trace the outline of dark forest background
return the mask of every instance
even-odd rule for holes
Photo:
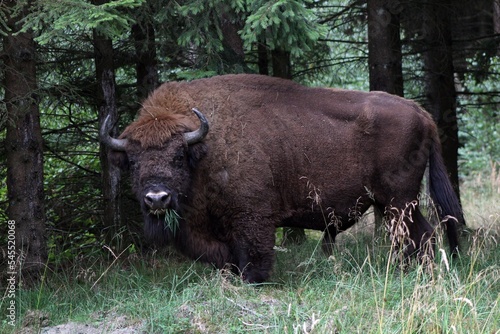
[[[24,269],[36,274],[45,263],[63,262],[101,249],[104,244],[117,250],[139,252],[143,247],[139,207],[130,193],[126,177],[108,165],[105,149],[98,143],[98,127],[106,114],[117,120],[116,134],[133,120],[142,100],[163,81],[187,80],[227,73],[257,73],[288,78],[309,86],[327,86],[366,90],[382,90],[416,100],[432,113],[439,127],[447,167],[457,192],[463,182],[488,172],[493,179],[498,172],[500,158],[499,119],[500,95],[500,0],[405,0],[255,0],[177,0],[106,0],[10,1],[0,1],[0,31],[3,37],[1,53],[0,158],[0,240],[4,246],[8,220],[16,220],[16,243],[26,254]]]

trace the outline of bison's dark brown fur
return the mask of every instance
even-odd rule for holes
[[[249,282],[260,282],[268,279],[272,266],[276,227],[287,225],[329,231],[326,242],[333,242],[336,233],[350,227],[358,216],[373,204],[383,211],[390,207],[401,209],[417,198],[426,165],[430,161],[431,188],[434,200],[441,206],[442,216],[454,215],[460,223],[464,223],[457,197],[453,192],[442,161],[436,127],[429,114],[412,101],[380,92],[368,92],[303,87],[291,81],[256,75],[229,75],[187,82],[174,82],[161,85],[143,104],[138,119],[127,127],[120,138],[127,140],[116,146],[113,161],[123,167],[131,167],[133,187],[141,204],[145,219],[145,232],[150,239],[158,243],[164,243],[172,239],[178,248],[192,258],[213,263],[219,268],[232,263]],[[406,254],[419,253],[427,242],[433,245],[433,229],[417,208],[406,222],[412,242],[407,247]],[[210,125],[208,135],[200,142],[187,145],[181,133],[196,130],[200,123],[192,108],[198,108],[206,117]],[[182,217],[178,230],[174,232],[164,227],[163,214],[165,208],[175,209]],[[458,244],[455,222],[450,218],[447,225],[448,236],[453,253],[457,250]],[[104,124],[101,134],[105,143],[109,125]],[[329,215],[335,217],[333,225]]]

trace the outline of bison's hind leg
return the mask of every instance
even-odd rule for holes
[[[324,231],[322,242],[322,249],[325,255],[329,256],[333,254],[334,247],[335,245],[335,241],[337,234],[346,230],[353,226],[358,220],[357,218],[350,218],[347,216],[334,216],[336,217],[331,217],[331,221],[327,227]]]
[[[425,218],[417,206],[413,216],[414,226],[416,230],[415,236],[416,240],[419,240],[417,251],[417,257],[423,264],[427,261],[432,261],[434,258],[435,247],[436,243],[435,230]]]
[[[335,226],[329,226],[324,232],[322,242],[322,247],[323,253],[327,256],[329,256],[333,254],[335,244],[335,240],[337,232],[337,230]]]
[[[385,211],[388,211],[387,225],[395,251],[399,253],[402,251],[404,261],[406,262],[412,257],[416,255],[419,261],[423,263],[434,258],[435,238],[433,228],[420,212],[417,201],[413,201],[402,206],[396,207],[391,207]]]

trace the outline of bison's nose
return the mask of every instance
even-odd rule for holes
[[[166,209],[169,205],[171,201],[171,194],[164,191],[159,191],[161,192],[149,192],[145,195],[144,200],[145,204],[152,210]]]

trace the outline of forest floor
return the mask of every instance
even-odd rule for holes
[[[144,321],[135,320],[128,316],[118,314],[113,312],[104,316],[97,314],[91,315],[91,321],[84,323],[70,322],[53,326],[47,326],[50,321],[49,316],[45,313],[37,311],[30,311],[25,317],[23,323],[23,327],[19,329],[18,334],[94,334],[98,333],[119,334],[129,334],[144,333]]]

